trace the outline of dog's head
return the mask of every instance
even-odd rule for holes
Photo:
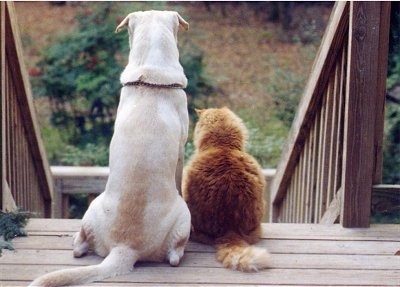
[[[189,24],[180,16],[178,12],[172,11],[156,11],[152,10],[150,11],[141,11],[135,12],[128,14],[125,18],[117,27],[115,31],[117,33],[121,31],[122,29],[127,28],[130,36],[130,45],[132,45],[132,36],[136,28],[142,24],[148,25],[148,26],[157,21],[157,25],[162,25],[169,30],[173,32],[176,41],[179,27],[183,28],[186,32],[189,28]]]
[[[121,83],[125,83],[139,80],[144,82],[162,85],[178,84],[185,88],[187,84],[187,79],[184,74],[183,69],[179,62],[179,53],[177,45],[177,37],[179,26],[188,31],[189,25],[177,12],[169,11],[150,11],[130,13],[116,28],[116,33],[124,28],[128,28],[130,49],[128,64],[121,76]]]

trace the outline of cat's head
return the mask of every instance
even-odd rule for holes
[[[229,109],[226,107],[221,108],[196,109],[196,112],[199,118],[194,131],[194,141],[196,148],[202,150],[213,147],[221,147],[233,149],[243,150],[244,148],[247,137],[247,130],[241,119]]]

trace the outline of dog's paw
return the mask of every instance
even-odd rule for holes
[[[167,258],[169,262],[170,265],[173,266],[178,266],[180,262],[180,258],[176,251],[172,250],[168,252]]]
[[[82,257],[84,255],[88,252],[89,246],[88,242],[84,242],[78,245],[75,245],[73,251],[73,256],[76,258]]]

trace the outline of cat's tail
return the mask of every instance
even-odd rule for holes
[[[245,272],[256,272],[260,270],[268,267],[270,263],[270,253],[265,249],[248,244],[245,240],[238,236],[234,238],[230,237],[229,240],[224,239],[216,241],[216,256],[217,260],[221,262],[224,267]]]
[[[133,268],[134,265],[138,258],[136,252],[130,248],[123,246],[119,246],[113,248],[108,256],[98,265],[86,266],[60,270],[49,273],[38,278],[32,282],[29,286],[36,286],[51,287],[83,284],[115,276],[129,273]]]

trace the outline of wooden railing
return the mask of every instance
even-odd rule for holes
[[[86,167],[64,166],[52,166],[51,169],[54,181],[54,217],[59,218],[69,218],[70,200],[70,196],[76,194],[82,194],[87,195],[87,202],[88,204],[99,194],[104,191],[109,173],[109,167]],[[263,172],[266,182],[266,188],[265,193],[268,207],[268,198],[270,185],[275,173],[275,169],[264,169]],[[265,215],[264,222],[268,222],[268,214]]]
[[[46,156],[41,139],[39,129],[35,115],[30,86],[23,59],[19,33],[15,18],[13,3],[1,1],[0,6],[0,22],[1,32],[0,39],[1,93],[0,109],[1,127],[0,132],[1,154],[0,162],[1,194],[1,209],[13,209],[17,206],[24,209],[35,212],[41,217],[51,217],[52,180]]]
[[[339,221],[345,227],[368,227],[370,219],[371,197],[373,185],[381,183],[384,103],[387,62],[390,13],[390,2],[337,2],[334,8],[313,67],[310,77],[303,94],[289,137],[286,149],[282,156],[272,187],[271,198],[272,203],[271,218],[273,222],[322,223],[333,223]]]
[[[51,169],[53,175],[55,196],[54,199],[54,218],[69,218],[70,200],[70,196],[76,194],[83,194],[87,195],[88,204],[99,194],[104,191],[109,173],[109,167],[85,167],[63,166],[52,166]]]

